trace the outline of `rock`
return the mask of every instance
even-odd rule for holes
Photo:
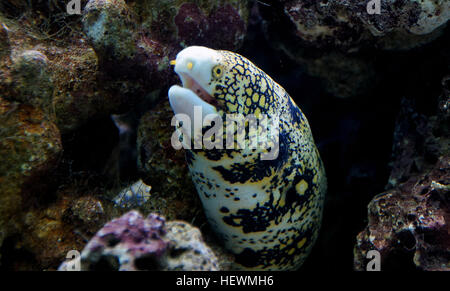
[[[70,26],[73,33],[67,40],[56,39],[36,33],[30,33],[29,29],[35,29],[34,25],[21,25],[15,20],[10,19],[6,20],[0,16],[0,45],[7,42],[9,49],[7,57],[0,57],[0,89],[3,98],[37,106],[44,110],[47,117],[56,123],[62,134],[72,132],[90,120],[107,116],[117,110],[127,102],[126,97],[104,91],[98,70],[98,57],[76,24],[67,19],[66,26]],[[8,24],[7,31],[1,24],[5,20]],[[0,50],[3,54],[8,51]]]
[[[161,98],[165,97],[169,85],[177,81],[169,62],[183,47],[194,44],[235,50],[242,45],[246,30],[248,13],[246,1],[231,1],[225,5],[219,5],[214,1],[206,1],[202,4],[160,1],[136,1],[127,5],[123,0],[106,1],[98,0],[90,0],[86,6],[83,16],[83,28],[99,59],[100,77],[104,88],[113,96],[127,97],[125,105],[131,106],[140,102],[149,96],[156,95]]]
[[[395,187],[400,183],[404,182],[410,177],[416,173],[421,172],[430,164],[437,160],[443,153],[446,148],[441,142],[438,137],[434,136],[434,128],[437,127],[437,117],[429,118],[422,114],[416,112],[412,103],[408,99],[403,99],[400,113],[397,119],[396,126],[394,132],[394,140],[392,153],[391,172],[388,183],[389,188]]]
[[[388,183],[387,188],[392,188],[397,186],[398,184],[406,181],[412,176],[434,166],[437,160],[441,157],[445,157],[449,155],[449,131],[450,111],[449,107],[450,97],[450,76],[446,76],[441,80],[442,88],[442,93],[436,101],[438,106],[435,114],[431,116],[421,113],[417,105],[411,100],[404,98],[402,99],[401,110],[397,118],[394,133],[394,138],[392,152],[391,172]]]
[[[12,75],[13,81],[13,87],[16,94],[13,95],[15,100],[35,106],[47,110],[50,106],[52,100],[53,90],[53,85],[49,71],[49,66],[47,57],[39,51],[35,50],[26,50],[21,52],[13,61]]]
[[[90,120],[106,116],[121,106],[123,100],[114,97],[105,93],[98,78],[98,61],[97,56],[92,48],[87,45],[85,40],[80,38],[67,48],[49,47],[46,49],[51,60],[51,69],[53,73],[53,82],[55,87],[53,96],[52,109],[54,113],[55,122],[58,126],[63,134],[75,131]]]
[[[106,95],[113,100],[118,100],[121,107],[116,113],[130,109],[134,105],[140,103],[146,96],[150,95],[155,91],[159,92],[159,88],[175,80],[170,71],[169,56],[173,54],[170,47],[154,40],[141,30],[137,15],[123,0],[106,1],[96,0],[90,0],[83,13],[82,25],[89,44],[91,44],[98,58],[99,66],[99,82]]]
[[[445,31],[446,22],[450,17],[450,5],[444,1],[435,2],[431,1],[398,1],[382,0],[382,14],[369,15],[366,10],[368,1],[309,1],[287,0],[285,1],[273,1],[270,6],[260,5],[255,9],[262,20],[265,38],[273,48],[288,56],[305,69],[308,74],[314,77],[318,77],[323,81],[326,92],[340,98],[350,98],[368,95],[386,81],[382,80],[390,73],[388,65],[380,64],[385,60],[389,59],[391,54],[398,53],[415,48],[438,39]],[[429,10],[435,11],[429,16],[441,19],[433,24],[420,20],[426,18]],[[419,26],[424,31],[430,31],[426,34],[419,34]]]
[[[310,1],[288,0],[275,5],[275,9],[280,13],[284,13],[288,19],[285,25],[286,29],[292,29],[295,36],[310,45],[317,47],[335,46],[348,50],[356,49],[368,42],[372,44],[377,43],[388,48],[405,48],[417,45],[434,39],[438,33],[430,35],[433,31],[438,31],[450,18],[450,4],[446,1],[417,1],[413,0],[405,1],[381,0],[380,14],[369,13],[367,8],[369,1]],[[286,24],[290,22],[291,28]]]
[[[132,58],[136,52],[135,42],[137,31],[136,23],[124,0],[114,0],[110,1],[96,0],[91,0],[86,5],[84,10],[83,21],[84,30],[92,45],[100,57],[107,58],[111,61],[120,61],[125,58]]]
[[[403,269],[438,270],[450,270],[450,186],[449,127],[449,105],[448,76],[442,80],[443,93],[438,100],[437,114],[430,116],[425,115],[409,100],[403,99],[402,108],[396,123],[391,167],[392,169],[387,187],[387,191],[374,197],[368,206],[368,225],[357,237],[357,242],[354,249],[354,269],[359,270],[365,270],[367,262],[366,257],[368,251],[373,250],[379,251],[381,255],[381,270]]]
[[[135,13],[142,17],[142,27],[145,31],[149,31],[149,34],[154,41],[160,42],[180,49],[187,46],[194,45],[203,45],[218,49],[236,50],[240,48],[245,37],[249,14],[247,1],[238,0],[228,1],[223,3],[216,1],[188,2],[184,1],[175,2],[171,1],[156,1],[137,1],[133,7]]]
[[[24,213],[24,224],[21,235],[16,237],[15,246],[16,250],[20,250],[28,253],[29,259],[35,261],[37,266],[29,267],[23,266],[28,262],[21,262],[21,259],[16,259],[17,267],[26,270],[54,270],[59,264],[61,260],[69,251],[80,249],[84,246],[86,238],[92,236],[101,226],[104,223],[105,215],[102,204],[99,200],[91,196],[85,196],[78,198],[73,197],[60,193],[59,198],[48,205],[38,205],[41,207],[33,207]]]
[[[41,110],[30,105],[13,103],[0,97],[0,155],[1,159],[0,166],[0,208],[0,245],[4,238],[21,230],[21,219],[25,208],[36,200],[42,198],[50,178],[49,174],[53,171],[58,163],[62,149],[59,131],[55,124],[48,120]]]
[[[169,241],[171,248],[168,253],[167,260],[167,269],[185,271],[189,270],[198,271],[207,271],[219,270],[219,264],[215,254],[204,242],[200,230],[183,221],[169,221],[166,225],[167,232],[166,237]]]
[[[91,196],[84,196],[79,198],[73,199],[70,206],[70,217],[66,214],[67,220],[71,220],[73,224],[74,224],[84,231],[89,234],[94,234],[98,230],[99,226],[104,223],[105,211],[101,201],[98,199]]]
[[[204,220],[202,207],[187,167],[184,150],[175,150],[171,144],[171,137],[174,132],[175,127],[171,126],[171,120],[173,116],[173,112],[169,104],[168,99],[158,105],[154,108],[143,115],[140,121],[138,129],[137,145],[138,153],[138,166],[145,183],[152,185],[152,196],[143,210],[146,213],[157,212],[170,219],[179,219],[191,221],[195,218],[199,224],[198,218]]]
[[[354,266],[356,270],[365,270],[367,262],[366,255],[369,250],[376,250],[380,252],[381,262],[381,270],[392,270],[397,269],[408,270],[417,268],[423,270],[450,270],[450,236],[449,232],[450,224],[449,192],[450,186],[450,158],[446,157],[439,160],[435,167],[424,174],[413,177],[396,188],[378,195],[368,204],[368,227],[358,235],[354,251]]]
[[[122,216],[107,223],[88,243],[81,254],[81,270],[203,270],[218,270],[217,258],[203,241],[199,230],[183,222],[172,222],[166,223],[164,218],[155,214],[150,214],[146,219],[136,211],[130,211]],[[64,270],[68,266],[64,262],[59,269]]]

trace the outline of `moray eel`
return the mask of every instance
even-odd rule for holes
[[[186,150],[186,158],[192,178],[202,202],[205,213],[209,223],[226,248],[235,255],[235,268],[249,270],[296,270],[302,265],[317,238],[321,222],[324,197],[326,190],[326,178],[323,164],[316,146],[306,117],[285,90],[265,73],[246,58],[233,52],[196,46],[191,46],[182,50],[171,63],[182,82],[182,86],[174,85],[169,89],[169,102],[175,114],[184,114],[195,119],[193,106],[201,106],[203,119],[209,114],[218,114],[226,127],[226,114],[236,114],[275,117],[279,118],[278,152],[275,159],[262,159],[261,155],[268,152],[272,148],[252,149],[248,147],[232,149],[225,148],[221,149],[192,148]],[[186,135],[191,138],[196,135],[192,133]]]

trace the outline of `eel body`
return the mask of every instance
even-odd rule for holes
[[[176,116],[182,114],[192,119],[199,118],[198,108],[202,109],[200,115],[203,119],[215,114],[221,118],[224,128],[230,124],[226,118],[230,115],[265,117],[277,121],[277,140],[268,139],[265,147],[251,147],[238,143],[238,129],[233,133],[235,148],[206,148],[204,144],[199,148],[193,148],[196,132],[187,130],[178,132],[181,141],[192,141],[191,148],[186,150],[187,161],[192,178],[202,202],[206,216],[212,228],[228,250],[236,256],[236,269],[257,270],[295,270],[301,266],[317,238],[321,222],[324,197],[327,187],[325,172],[306,117],[285,90],[270,77],[246,58],[233,52],[193,46],[182,50],[171,63],[182,82],[182,86],[174,85],[169,89],[169,100]],[[249,138],[261,132],[246,120],[244,128],[248,131],[245,136]],[[205,135],[207,127],[203,126],[200,134]],[[274,152],[272,158],[261,157]],[[225,137],[226,129],[221,132]]]

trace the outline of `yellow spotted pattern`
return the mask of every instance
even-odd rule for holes
[[[212,71],[210,85],[214,89],[212,96],[216,99],[218,112],[224,117],[224,126],[226,127],[225,114],[264,115],[280,118],[280,134],[279,155],[274,161],[266,162],[261,161],[260,154],[267,152],[267,148],[254,151],[215,151],[199,150],[189,152],[189,166],[192,178],[205,208],[206,215],[212,227],[228,249],[236,255],[236,268],[251,270],[295,270],[303,263],[317,238],[321,221],[326,182],[325,171],[305,116],[285,90],[269,76],[243,56],[229,51],[218,51],[220,55],[219,63],[223,72],[220,78],[215,77]],[[258,134],[250,129],[249,136]]]

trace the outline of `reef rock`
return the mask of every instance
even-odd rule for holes
[[[354,251],[354,266],[356,270],[365,270],[368,260],[366,260],[367,252],[371,250],[376,250],[380,252],[381,260],[381,270],[391,270],[398,269],[409,270],[417,268],[424,270],[450,270],[450,197],[449,193],[450,177],[450,158],[447,157],[439,160],[434,169],[424,174],[410,179],[397,188],[378,195],[368,204],[368,227],[358,235]]]
[[[24,216],[24,221],[23,232],[21,236],[16,236],[11,242],[15,244],[13,253],[4,255],[10,255],[16,266],[19,270],[54,270],[59,264],[62,258],[71,250],[81,249],[84,245],[87,237],[92,236],[101,226],[105,221],[105,213],[102,203],[97,199],[91,196],[85,196],[78,198],[62,193],[58,193],[61,197],[48,205],[37,207],[33,207],[26,212]],[[20,252],[29,254],[26,261],[19,254]],[[31,261],[36,264],[30,266]]]
[[[316,47],[333,46],[353,50],[368,42],[377,43],[387,48],[404,48],[409,47],[432,40],[436,35],[429,35],[446,23],[450,17],[450,3],[446,1],[421,1],[411,0],[407,1],[385,0],[379,1],[380,6],[369,5],[378,1],[350,1],[346,0],[326,1],[280,0],[274,9],[283,13],[289,19],[284,23],[287,29],[292,25],[293,33],[298,39]]]
[[[59,131],[55,124],[48,120],[42,110],[27,104],[19,104],[8,101],[0,97],[0,156],[2,160],[0,166],[0,244],[7,235],[20,231],[22,210],[35,200],[37,195],[45,193],[46,185],[45,181],[58,164],[62,148]]]
[[[107,1],[89,0],[83,13],[83,29],[90,43],[98,56],[103,86],[113,95],[128,96],[128,103],[136,103],[146,96],[153,94],[165,96],[166,90],[160,90],[176,80],[169,62],[183,47],[194,44],[211,46],[234,50],[241,46],[246,32],[248,13],[246,1],[230,1],[223,5],[219,5],[217,1],[200,1],[203,3],[186,3],[170,1],[137,1],[128,4],[121,0]]]
[[[90,47],[77,22],[66,18],[63,27],[59,27],[57,31],[65,31],[69,26],[72,32],[70,36],[54,34],[51,37],[37,26],[38,20],[29,17],[36,14],[24,12],[24,23],[20,23],[14,18],[5,18],[5,14],[0,16],[0,90],[4,99],[32,105],[42,109],[48,118],[52,120],[63,134],[75,130],[91,119],[106,116],[117,110],[125,103],[125,97],[105,93],[98,77],[98,59],[94,50]],[[59,15],[66,14],[65,6],[54,11]],[[43,18],[39,21],[50,22],[50,19]]]
[[[202,207],[187,167],[184,150],[175,150],[171,144],[171,138],[176,128],[170,125],[174,114],[167,100],[157,105],[157,106],[143,115],[139,123],[137,140],[138,158],[139,169],[145,182],[152,186],[152,196],[142,210],[147,213],[154,212],[160,213],[168,219],[179,219],[190,221],[195,218],[204,219]],[[197,219],[196,223],[201,223]]]
[[[122,216],[107,223],[88,243],[81,254],[81,270],[203,270],[218,270],[219,268],[216,256],[204,242],[198,229],[180,221],[175,221],[166,223],[164,218],[155,214],[150,214],[146,219],[136,211],[130,211]],[[67,270],[67,261],[60,266],[60,270]]]
[[[199,229],[183,221],[169,221],[166,225],[167,232],[165,237],[169,240],[169,244],[173,247],[169,251],[167,258],[168,270],[194,270],[198,271],[207,270],[219,270],[219,260],[217,259],[215,254],[203,241],[202,235]]]
[[[44,54],[36,50],[26,50],[19,53],[19,54],[14,61],[12,74],[15,99],[23,103],[30,104],[37,107],[48,109],[51,103],[53,92],[53,85],[51,80],[51,76],[49,72],[48,59]]]
[[[435,116],[427,116],[417,111],[411,102],[404,100],[402,104],[402,109],[396,124],[394,139],[392,169],[388,185],[389,190],[376,196],[368,205],[368,224],[365,230],[358,234],[354,252],[354,269],[359,270],[365,270],[367,262],[366,256],[368,251],[373,250],[379,251],[381,256],[381,270],[408,269],[435,270],[450,270],[450,167],[449,146],[450,138],[448,125],[449,123],[450,79],[447,75],[443,80],[443,93],[438,100],[438,110]]]
[[[318,77],[323,81],[325,90],[336,97],[345,98],[367,95],[382,82],[382,78],[388,75],[389,71],[382,71],[390,66],[380,66],[383,60],[389,59],[389,54],[412,49],[439,39],[445,31],[446,24],[450,16],[450,5],[448,1],[401,1],[381,0],[381,14],[369,14],[366,9],[370,1],[318,1],[280,0],[270,2],[270,5],[259,5],[257,11],[263,21],[264,32],[266,40],[271,44],[273,48],[287,55],[306,70],[308,74],[314,77]]]
[[[220,49],[236,50],[242,45],[246,32],[248,17],[248,5],[247,1],[238,0],[226,1],[209,1],[137,1],[134,7],[136,14],[143,16],[142,27],[150,32],[151,37],[160,42],[169,43],[183,47],[194,45],[202,45]]]

